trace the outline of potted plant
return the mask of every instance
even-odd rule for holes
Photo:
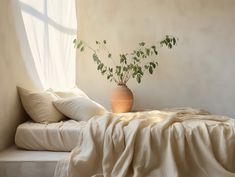
[[[148,46],[143,42],[139,43],[137,47],[130,52],[129,53],[119,54],[119,59],[113,58],[113,56],[106,46],[107,42],[106,40],[100,41],[95,41],[96,48],[91,47],[88,43],[80,39],[75,39],[73,42],[75,47],[82,53],[87,47],[92,52],[92,56],[93,60],[97,66],[97,70],[109,80],[109,81],[114,82],[118,85],[113,91],[111,97],[111,103],[113,112],[130,112],[133,104],[133,95],[131,91],[126,85],[130,78],[136,79],[137,83],[140,83],[145,73],[153,74],[154,70],[156,69],[158,65],[157,58],[160,47],[166,47],[170,49],[176,44],[176,38],[172,36],[166,35],[164,39],[157,44],[156,45]],[[109,66],[104,63],[104,57],[111,60],[113,65]]]

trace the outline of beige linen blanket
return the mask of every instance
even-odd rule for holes
[[[210,115],[204,112],[192,109],[176,109],[174,110],[127,113],[117,115],[109,113],[101,117],[94,117],[88,121],[87,126],[83,132],[83,138],[72,152],[68,158],[58,163],[55,173],[55,177],[235,177],[235,120],[221,116]]]

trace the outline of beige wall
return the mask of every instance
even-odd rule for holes
[[[171,34],[177,36],[179,40],[178,46],[173,50],[169,51],[165,50],[160,54],[158,71],[151,77],[147,76],[140,85],[132,81],[128,83],[129,87],[133,90],[135,97],[135,108],[157,108],[177,106],[189,106],[203,108],[218,114],[225,114],[231,116],[235,116],[235,83],[234,79],[235,71],[235,52],[234,48],[235,44],[235,0],[135,0],[120,0],[116,1],[104,0],[77,0],[78,33],[80,37],[91,43],[98,39],[107,39],[111,45],[110,49],[115,53],[129,51],[138,41],[145,41],[151,44],[159,40],[166,34]],[[107,81],[97,72],[96,67],[88,53],[78,55],[77,70],[77,84],[89,94],[93,98],[107,107],[109,107],[109,102],[108,97],[114,84]]]
[[[26,71],[24,67],[23,61],[20,53],[14,25],[13,20],[12,14],[12,10],[10,4],[10,0],[1,0],[0,5],[0,66],[0,125],[0,150],[4,149],[4,148],[13,143],[16,126],[23,120],[24,120],[26,116],[23,111],[18,97],[16,89],[16,85],[21,85],[32,88],[33,86],[27,76]]]

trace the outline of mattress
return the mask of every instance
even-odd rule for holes
[[[72,120],[65,120],[67,121],[62,121],[57,123],[53,123],[45,124],[28,121],[21,124],[17,127],[15,138],[15,144],[20,148],[26,149],[29,150],[35,150],[62,151],[71,151],[82,139],[82,129],[86,127],[86,122],[81,121],[81,122],[76,121]]]

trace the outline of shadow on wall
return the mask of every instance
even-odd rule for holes
[[[0,92],[0,150],[1,150],[12,144],[14,140],[15,131],[18,124],[27,119],[26,115],[22,108],[16,87],[18,85],[23,85],[29,88],[35,88],[26,70],[20,50],[19,43],[16,33],[14,23],[12,8],[9,0],[2,0],[0,8],[0,23],[1,21],[0,30],[0,37],[1,41],[0,46],[0,87],[1,85]]]
[[[48,29],[48,27],[51,26],[56,29],[63,33],[74,35],[76,35],[77,31],[76,29],[72,29],[64,26],[58,23],[54,20],[48,16],[48,6],[47,8],[48,3],[47,0],[43,0],[42,2],[41,0],[41,6],[43,7],[42,12],[41,12],[32,6],[32,5],[24,3],[25,2],[20,2],[21,8],[22,11],[28,14],[33,16],[39,20],[44,24],[45,29],[49,30]],[[44,35],[48,35],[45,31]]]

